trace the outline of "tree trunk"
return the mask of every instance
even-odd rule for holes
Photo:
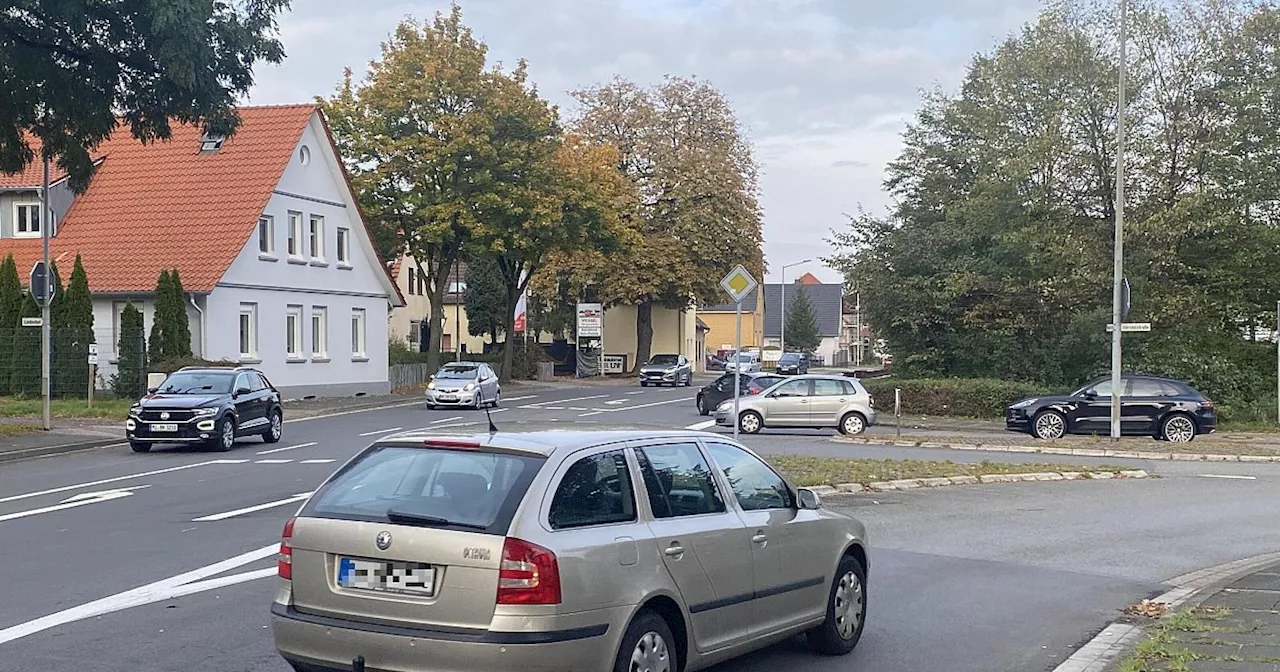
[[[439,277],[439,273],[434,273],[429,284],[430,297],[429,334],[427,350],[427,368],[433,373],[440,368],[440,353],[442,338],[442,328],[444,316],[443,298],[445,293],[446,283]],[[421,272],[421,264],[418,271]]]
[[[633,365],[632,374],[638,373],[640,366],[647,362],[651,354],[653,335],[652,313],[653,303],[651,298],[636,305],[636,327],[637,343],[636,360]]]
[[[507,300],[504,315],[505,320],[504,331],[504,343],[500,373],[501,382],[507,382],[513,379],[514,348],[516,347],[517,340],[514,335],[515,323],[515,313],[520,293],[517,274],[517,281],[514,285],[510,279],[506,281],[506,294]]]

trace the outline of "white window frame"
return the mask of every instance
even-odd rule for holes
[[[257,326],[258,304],[254,303],[241,303],[239,312],[238,333],[241,352],[240,356],[242,360],[249,360],[256,361],[258,357],[258,330]],[[248,332],[246,339],[244,333],[246,326]],[[247,349],[243,347],[247,341]]]
[[[15,202],[13,205],[13,234],[15,238],[40,238],[43,221],[42,203],[38,200],[34,201],[27,201]],[[33,208],[37,214],[35,222],[34,230],[22,231],[19,230],[19,212],[26,208]]]
[[[308,245],[307,252],[310,259],[314,262],[324,262],[325,258],[325,219],[323,215],[311,214],[308,220],[307,239]]]
[[[317,360],[328,361],[327,334],[327,308],[323,306],[311,306],[311,351],[313,361]]]
[[[291,360],[298,360],[303,359],[303,308],[299,305],[289,305],[286,310],[285,323],[285,343],[286,359]]]
[[[259,252],[260,256],[272,259],[276,257],[274,219],[273,215],[260,215],[258,227]]]
[[[364,308],[353,308],[351,316],[352,358],[356,360],[364,360],[368,358],[367,347],[367,335],[366,331],[367,327],[366,312]]]
[[[338,227],[336,237],[336,248],[335,252],[337,264],[342,267],[351,268],[350,246],[351,233],[349,228],[343,227]]]
[[[303,234],[304,236],[303,221],[304,217],[303,213],[295,211],[288,211],[289,232],[289,236],[287,248],[287,254],[292,259],[302,259]]]

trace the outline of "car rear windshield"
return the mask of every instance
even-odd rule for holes
[[[235,374],[231,372],[189,372],[176,372],[167,377],[156,392],[165,394],[229,394]]]
[[[491,452],[480,450],[401,446],[374,446],[341,470],[317,492],[300,514],[304,516],[466,530],[504,536],[520,502],[545,459],[539,456]]]

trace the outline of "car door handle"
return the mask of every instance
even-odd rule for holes
[[[682,546],[678,544],[673,544],[663,551],[667,556],[671,556],[673,557],[682,555],[685,552]]]
[[[767,540],[767,536],[762,533],[758,533],[751,538],[754,543],[765,543]]]

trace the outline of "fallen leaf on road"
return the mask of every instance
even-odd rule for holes
[[[1140,602],[1126,607],[1125,614],[1133,616],[1140,616],[1153,619],[1157,619],[1163,617],[1168,611],[1171,605],[1161,602],[1157,602],[1149,599],[1145,599]]]

